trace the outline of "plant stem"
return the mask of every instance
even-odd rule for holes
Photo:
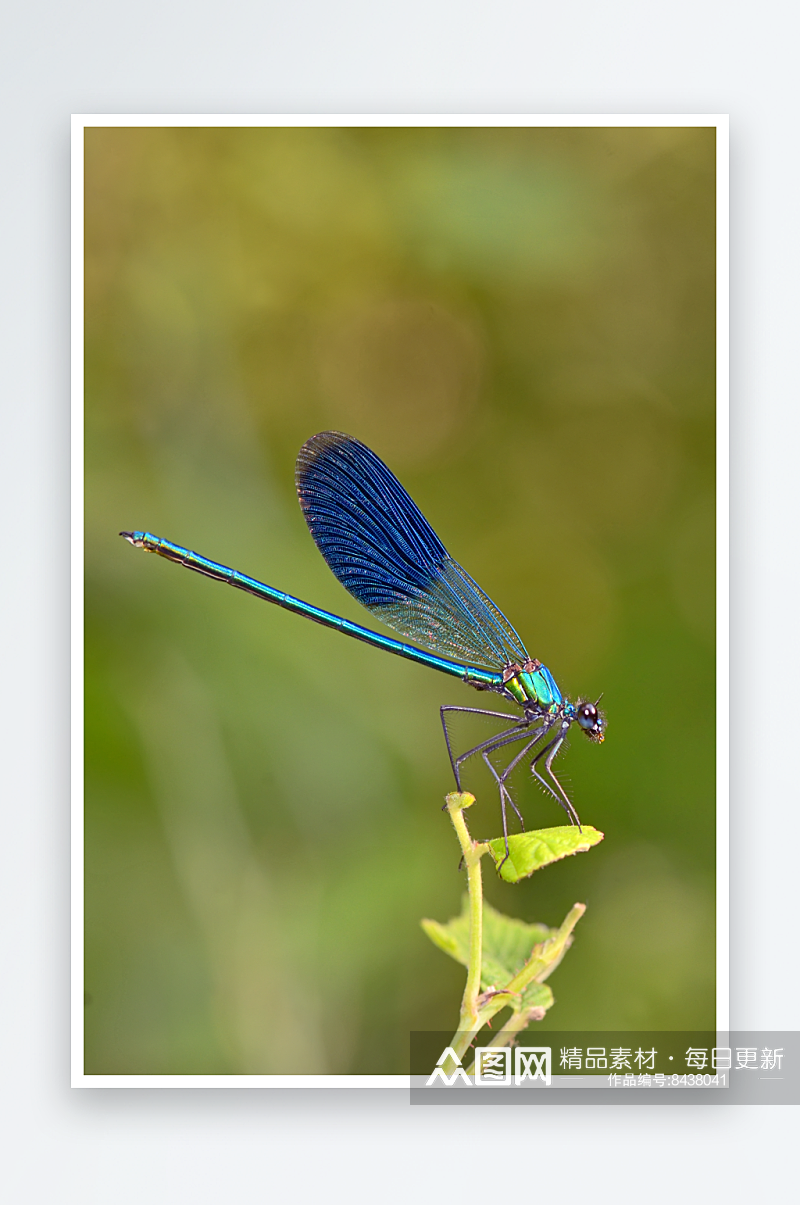
[[[466,792],[453,792],[446,797],[446,806],[458,838],[467,872],[469,909],[469,928],[467,978],[461,1005],[458,1028],[449,1045],[461,1060],[477,1035],[496,1013],[509,1006],[514,1009],[512,1016],[494,1036],[490,1046],[497,1047],[513,1044],[516,1037],[531,1021],[539,1019],[539,1008],[514,1008],[514,1002],[532,981],[543,982],[560,961],[570,944],[572,931],[585,910],[585,904],[575,904],[561,926],[544,942],[534,947],[526,963],[503,989],[481,995],[481,979],[483,936],[483,893],[480,860],[490,849],[488,844],[474,841],[471,837],[464,816],[464,810],[475,802],[474,796]]]
[[[488,1043],[489,1048],[501,1048],[514,1045],[518,1034],[527,1028],[532,1021],[541,1019],[544,1014],[544,1009],[533,1008],[512,1013],[509,1019]],[[468,1076],[474,1074],[474,1061],[471,1066],[466,1068]]]
[[[488,846],[472,841],[462,812],[476,801],[471,794],[454,792],[447,796],[447,809],[459,840],[467,873],[469,905],[469,957],[466,983],[461,1006],[458,1030],[460,1038],[456,1043],[466,1049],[472,1036],[480,1027],[478,1020],[478,1000],[481,983],[483,899],[480,861]],[[457,1049],[459,1056],[464,1052]]]
[[[507,1045],[513,1045],[517,1035],[528,1027],[532,1021],[540,1019],[544,1014],[544,1010],[536,1008],[513,1013],[509,1020],[505,1023],[488,1045],[492,1047],[503,1047]]]
[[[586,904],[576,903],[553,936],[539,946],[535,947],[525,965],[509,983],[506,988],[513,993],[523,990],[534,979],[542,983],[557,967],[571,943],[573,929],[586,910]]]

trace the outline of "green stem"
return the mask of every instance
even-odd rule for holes
[[[511,1004],[512,1000],[534,980],[542,983],[560,962],[570,943],[573,929],[586,910],[584,904],[576,903],[571,910],[560,927],[550,939],[534,948],[528,961],[502,992],[497,992],[480,1008],[468,1031],[461,1031],[450,1044],[461,1059],[479,1031],[500,1011]],[[531,1010],[520,1010],[498,1031],[490,1045],[495,1046],[505,1045],[533,1019]],[[464,1025],[463,1008],[460,1025]],[[501,1042],[501,1035],[506,1035]]]
[[[561,960],[571,941],[572,930],[585,911],[585,904],[575,904],[559,929],[546,941],[534,947],[527,962],[502,990],[490,993],[483,1000],[480,993],[483,937],[483,897],[480,861],[490,847],[471,838],[464,816],[464,810],[475,802],[474,796],[465,792],[453,792],[446,797],[446,806],[458,838],[467,872],[469,909],[469,929],[467,979],[462,1000],[458,1028],[450,1044],[459,1059],[463,1058],[476,1036],[495,1014],[510,1006],[534,979],[542,983]],[[499,1047],[513,1042],[515,1038],[535,1017],[538,1009],[517,1009],[493,1038],[491,1045]]]
[[[460,1057],[468,1047],[473,1035],[480,1029],[478,1000],[480,992],[483,936],[482,932],[483,906],[482,878],[480,861],[488,847],[484,844],[473,841],[469,833],[463,813],[465,808],[470,806],[476,801],[471,794],[454,792],[447,796],[447,809],[458,838],[467,872],[469,907],[469,948],[467,978],[461,1005],[457,1035],[452,1045]]]
[[[513,1013],[509,1020],[505,1023],[488,1044],[492,1048],[500,1048],[513,1045],[518,1034],[527,1028],[532,1021],[540,1019],[544,1014],[544,1009],[532,1008]],[[472,1075],[474,1071],[474,1063],[466,1069],[468,1075]]]
[[[571,943],[573,929],[586,910],[586,904],[575,903],[562,924],[550,939],[534,948],[529,959],[517,975],[513,977],[506,987],[509,992],[516,993],[525,989],[535,978],[537,982],[543,982],[557,967]]]
[[[488,1045],[492,1047],[503,1047],[513,1043],[513,1039],[521,1032],[527,1028],[535,1016],[541,1018],[544,1013],[544,1009],[534,1009],[521,1010],[517,1013],[513,1013],[509,1020],[505,1023]]]

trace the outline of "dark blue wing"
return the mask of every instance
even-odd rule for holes
[[[383,462],[365,445],[347,435],[326,431],[309,439],[299,452],[296,469],[297,494],[313,539],[336,577],[355,598],[391,628],[440,654],[454,655],[474,665],[497,669],[514,662],[524,664],[528,657],[521,639],[495,605],[449,554],[406,491]]]

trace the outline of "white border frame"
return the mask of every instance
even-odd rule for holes
[[[712,126],[717,131],[717,232],[716,236],[717,366],[717,592],[716,973],[717,1031],[729,1030],[729,363],[729,123],[727,115],[499,114],[341,114],[216,115],[202,114],[80,114],[72,116],[71,243],[72,272],[71,373],[72,416],[71,425],[72,482],[71,487],[71,678],[72,903],[71,1081],[72,1087],[159,1088],[408,1088],[411,1077],[404,1075],[327,1076],[313,1075],[86,1075],[83,1070],[84,978],[83,723],[84,607],[83,584],[84,567],[83,442],[84,416],[84,174],[83,131],[88,127],[406,127],[668,127]]]

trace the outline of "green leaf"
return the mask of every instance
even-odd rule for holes
[[[540,924],[530,924],[505,916],[484,902],[483,919],[483,944],[481,986],[482,991],[501,990],[524,966],[534,949],[559,932]],[[469,903],[466,895],[463,901],[461,914],[445,924],[430,920],[422,920],[422,927],[434,944],[464,966],[469,964]],[[533,999],[526,1007],[541,1003],[543,1007],[549,1007],[553,1000],[548,988],[541,1001]],[[513,1007],[517,1008],[517,1000],[508,1000]]]
[[[534,981],[525,988],[518,999],[513,1005],[515,1012],[527,1011],[533,1008],[540,1008],[546,1011],[553,1005],[554,999],[552,991],[548,985]]]
[[[504,986],[528,960],[534,947],[548,940],[556,931],[541,924],[529,924],[517,919],[506,916],[484,902],[483,923],[483,977],[497,987]]]
[[[533,1009],[547,1010],[554,1002],[552,993],[544,981],[559,964],[572,941],[572,931],[585,910],[585,905],[576,902],[558,930],[539,924],[530,924],[505,916],[484,902],[483,919],[483,951],[481,969],[481,1025],[502,1008],[509,1007],[517,1014],[528,1013]],[[469,898],[464,896],[461,915],[444,924],[430,920],[421,921],[423,929],[435,944],[466,967],[469,961]]]
[[[603,840],[604,834],[590,826],[562,826],[511,835],[508,839],[509,854],[506,858],[505,843],[502,836],[486,843],[500,875],[506,882],[515,882],[529,876],[542,867],[567,856],[586,851]]]

